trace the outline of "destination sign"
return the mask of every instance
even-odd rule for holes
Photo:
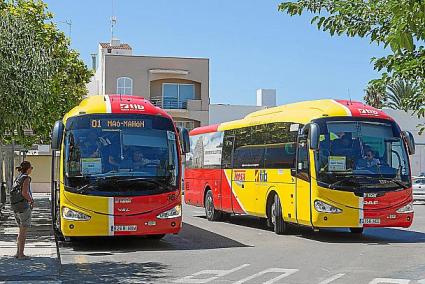
[[[110,119],[104,120],[95,119],[91,120],[91,128],[144,128],[145,126],[145,121],[143,120],[128,120]]]

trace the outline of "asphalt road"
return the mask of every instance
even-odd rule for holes
[[[167,236],[162,241],[152,241],[141,238],[107,238],[85,239],[70,243],[60,243],[60,250],[62,265],[62,283],[88,282],[99,283],[267,283],[315,283],[319,284],[362,283],[417,283],[425,284],[425,203],[415,206],[415,216],[413,226],[408,229],[367,229],[363,236],[354,236],[343,230],[330,230],[317,232],[295,227],[290,235],[279,236],[266,229],[263,222],[255,218],[235,216],[224,222],[208,222],[202,208],[184,206],[184,225],[180,234]]]

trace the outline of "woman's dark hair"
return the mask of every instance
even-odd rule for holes
[[[28,161],[24,161],[19,165],[21,166],[16,167],[17,170],[22,173],[25,173],[32,167],[30,162]]]

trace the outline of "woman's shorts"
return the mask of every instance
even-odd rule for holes
[[[31,220],[32,212],[31,208],[27,208],[25,211],[21,212],[14,212],[15,219],[18,226],[28,228],[31,226]]]

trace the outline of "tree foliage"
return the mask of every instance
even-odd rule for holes
[[[0,142],[6,143],[12,138],[20,144],[48,143],[51,128],[54,122],[62,117],[65,113],[79,102],[83,96],[87,94],[86,85],[90,78],[91,73],[80,59],[78,53],[70,48],[70,42],[52,21],[53,16],[47,9],[46,4],[39,0],[0,0],[0,122]],[[31,137],[25,136],[23,130],[31,127],[35,134]]]
[[[409,100],[410,108],[416,111],[419,116],[425,117],[425,50],[424,46],[425,36],[425,1],[411,0],[305,0],[299,0],[294,2],[284,2],[279,5],[279,10],[287,13],[291,16],[309,12],[315,15],[311,20],[311,24],[316,24],[319,29],[328,32],[332,35],[345,35],[351,37],[369,38],[371,42],[390,48],[391,52],[388,56],[372,59],[375,69],[381,72],[381,78],[371,81],[370,84],[375,85],[377,89],[381,89],[390,84],[401,80],[417,86],[417,96]]]
[[[365,90],[365,92],[364,101],[369,105],[379,109],[382,109],[385,105],[387,99],[386,96],[385,89],[380,86],[369,84]]]

